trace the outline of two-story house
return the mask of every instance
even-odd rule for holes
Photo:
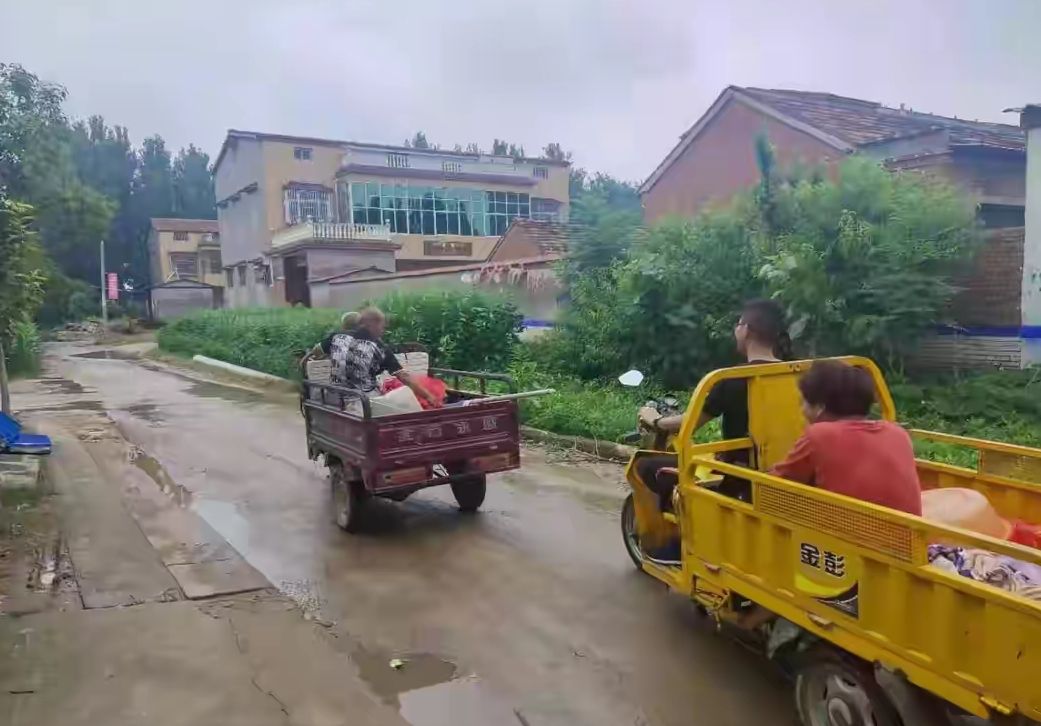
[[[220,287],[224,284],[224,277],[218,220],[196,219],[152,218],[148,241],[149,267],[152,286],[178,280],[193,280]]]
[[[484,261],[514,219],[567,220],[569,164],[550,160],[413,148],[230,130],[215,163],[215,185],[226,276],[226,302],[231,306],[309,304],[311,284],[354,275],[376,274]]]

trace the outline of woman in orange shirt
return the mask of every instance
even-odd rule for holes
[[[904,429],[891,422],[868,419],[868,415],[875,400],[872,377],[864,370],[836,361],[817,361],[799,381],[803,412],[809,424],[784,461],[772,468],[771,473],[781,477],[912,514],[921,515],[921,491],[910,437]]]

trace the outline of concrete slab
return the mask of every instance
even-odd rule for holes
[[[55,447],[47,462],[49,481],[58,495],[57,507],[67,538],[69,553],[74,565],[84,608],[98,608],[181,599],[180,588],[123,505],[119,488],[109,484],[76,436],[52,419],[41,419],[39,428],[52,437]]]
[[[0,619],[0,722],[12,726],[140,726],[196,726],[204,723],[225,726],[281,726],[292,723],[326,726],[405,726],[398,715],[369,694],[346,658],[342,657],[282,599],[271,602],[220,603],[201,607],[189,602],[142,605],[138,607],[31,615],[16,619]]]
[[[169,565],[168,570],[178,582],[186,597],[193,599],[209,598],[220,595],[240,593],[263,589],[269,587],[267,579],[238,556],[232,559]]]

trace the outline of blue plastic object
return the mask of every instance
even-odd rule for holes
[[[5,453],[38,454],[42,455],[51,453],[52,443],[49,437],[45,435],[27,434],[22,433],[22,427],[15,418],[0,412],[0,452]]]

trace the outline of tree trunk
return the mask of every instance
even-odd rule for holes
[[[4,348],[0,339],[0,411],[6,414],[11,414],[11,409],[10,398]]]

